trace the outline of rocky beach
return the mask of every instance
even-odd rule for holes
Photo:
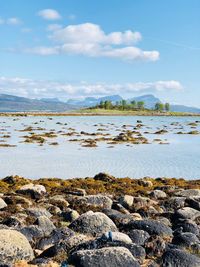
[[[55,178],[32,180],[18,176],[9,176],[0,180],[0,190],[1,194],[0,203],[0,266],[9,267],[43,266],[54,267],[58,266],[107,267],[113,266],[120,267],[155,267],[159,266],[166,267],[196,267],[200,266],[200,260],[199,256],[200,250],[200,181],[169,178],[154,178],[146,177],[142,179],[117,178],[105,173],[100,173],[92,177],[80,178],[64,180]]]

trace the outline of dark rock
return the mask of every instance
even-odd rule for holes
[[[103,210],[103,211],[117,226],[126,224],[132,220],[133,219],[131,215],[127,214],[124,214],[116,210],[112,209],[105,209],[107,210]]]
[[[146,241],[150,236],[148,233],[148,232],[141,230],[140,230],[134,229],[136,230],[131,230],[128,232],[127,233],[130,238],[131,238],[132,242],[138,245],[142,245],[143,246]]]
[[[58,243],[68,239],[69,238],[75,235],[74,231],[71,230],[67,227],[63,228],[58,228],[52,231],[51,235],[48,237],[43,238],[39,240],[39,242],[37,246],[38,249],[43,250],[44,250]]]
[[[163,254],[162,259],[162,267],[199,267],[200,265],[200,258],[188,253],[178,249],[169,249]]]
[[[112,182],[116,180],[116,178],[106,173],[100,173],[94,176],[94,180],[98,180],[106,182]]]
[[[194,222],[190,220],[186,220],[186,221],[181,222],[175,225],[174,228],[176,230],[181,230],[181,232],[189,232],[194,234],[198,236],[200,232],[200,230],[197,224]]]
[[[143,220],[139,221],[132,221],[127,224],[125,228],[126,229],[130,231],[132,229],[136,229],[143,230],[147,232],[151,235],[155,235],[166,236],[171,237],[172,236],[172,232],[171,228],[162,223],[159,222],[154,220]]]
[[[184,233],[179,233],[175,234],[173,239],[172,242],[174,244],[181,247],[190,248],[194,245],[199,244],[200,244],[200,242],[196,235],[192,233],[188,233],[186,232]]]

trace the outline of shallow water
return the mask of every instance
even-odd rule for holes
[[[187,124],[200,119],[193,117],[144,117],[122,116],[85,116],[79,117],[69,116],[67,117],[52,117],[52,121],[45,117],[23,117],[16,120],[10,117],[0,117],[0,140],[4,133],[8,133],[12,136],[5,141],[17,147],[0,147],[0,177],[2,178],[8,175],[16,174],[30,178],[53,177],[67,178],[92,176],[100,172],[107,172],[117,177],[130,177],[137,178],[146,176],[157,177],[174,177],[178,178],[183,177],[187,179],[200,179],[200,135],[191,135],[187,134],[181,135],[175,134],[179,131],[187,132],[192,130],[200,130],[200,122],[195,129],[193,129]],[[137,120],[141,120],[144,125],[139,131],[151,141],[156,138],[166,139],[169,144],[161,145],[157,143],[133,145],[122,144],[118,144],[111,148],[106,142],[100,142],[96,148],[88,148],[80,146],[79,142],[69,142],[68,140],[74,138],[60,135],[56,138],[50,141],[57,141],[60,145],[51,147],[48,143],[41,146],[37,144],[28,144],[22,143],[23,138],[21,137],[28,134],[25,132],[18,132],[28,126],[39,127],[45,128],[46,131],[51,129],[67,131],[68,128],[74,128],[76,132],[84,131],[92,133],[97,131],[98,128],[103,128],[103,133],[119,134],[123,125],[129,125],[127,129],[132,129],[137,124]],[[156,131],[164,128],[168,129],[168,133],[163,135],[158,135],[152,134]],[[176,121],[179,125],[170,125]],[[144,134],[148,130],[150,134]],[[98,126],[93,125],[98,124]]]

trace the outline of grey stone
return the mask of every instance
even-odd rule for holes
[[[118,231],[116,226],[112,220],[103,213],[99,212],[93,213],[95,212],[89,211],[80,216],[79,218],[70,224],[69,228],[73,229],[75,231],[82,233],[87,233],[95,236],[101,234],[102,234],[108,231]]]
[[[69,261],[77,267],[79,266],[86,267],[117,267],[139,267],[140,265],[132,255],[129,250],[123,247],[108,247],[106,248],[99,249],[93,250],[84,250],[76,252],[72,254],[69,260]]]
[[[17,231],[13,230],[0,230],[0,258],[1,264],[9,264],[17,261],[18,260],[25,260],[29,261],[33,259],[34,258],[34,254],[32,249],[28,241],[24,235]]]

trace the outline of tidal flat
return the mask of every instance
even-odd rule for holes
[[[78,177],[94,176],[98,172],[108,172],[115,176],[120,177],[142,178],[146,176],[155,177],[171,177],[191,179],[200,179],[199,167],[200,161],[200,151],[199,147],[200,139],[200,120],[198,117],[186,116],[177,117],[167,116],[80,116],[29,116],[0,116],[0,158],[1,176],[4,177],[12,174],[16,174],[34,179],[42,177],[59,177],[67,179]]]

